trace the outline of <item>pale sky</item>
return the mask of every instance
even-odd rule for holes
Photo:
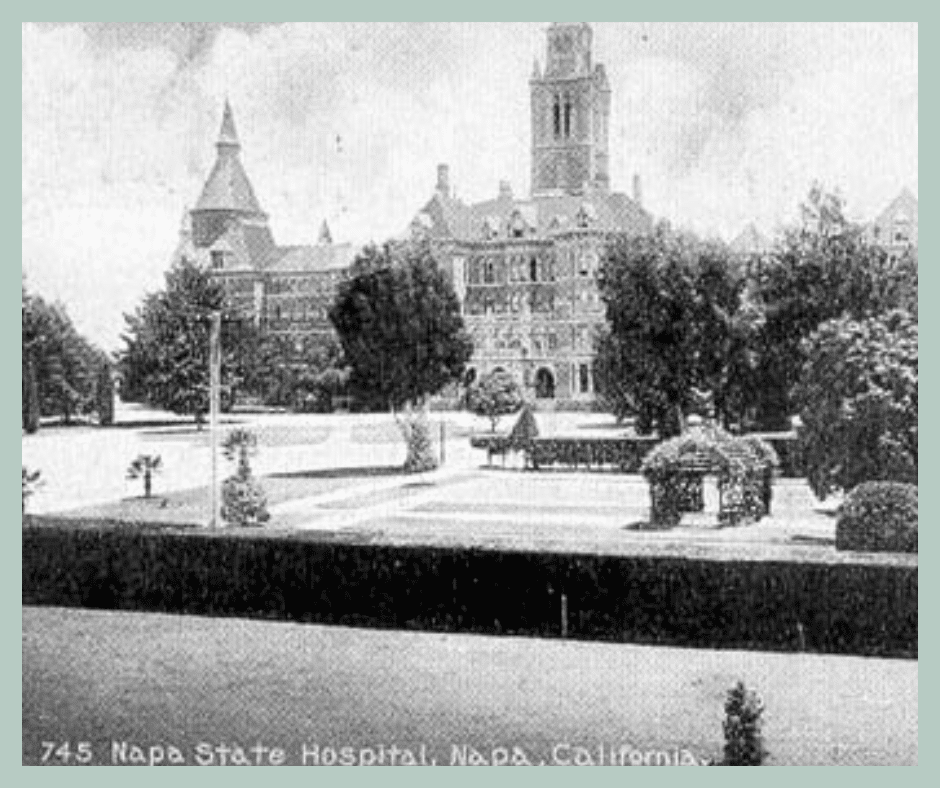
[[[509,180],[517,196],[529,193],[529,78],[536,58],[545,63],[544,23],[269,24],[24,24],[22,33],[23,267],[29,289],[65,303],[79,330],[108,350],[121,347],[122,313],[132,311],[144,293],[160,287],[176,243],[184,209],[194,204],[216,156],[214,145],[226,96],[233,107],[245,167],[279,244],[313,243],[325,217],[336,242],[362,243],[400,234],[434,189],[437,163],[447,162],[457,196],[469,202],[494,197],[500,180]],[[610,152],[612,188],[630,193],[633,173],[641,175],[644,205],[658,218],[730,240],[751,221],[767,233],[793,218],[813,179],[842,192],[852,219],[872,218],[904,187],[918,191],[918,25],[878,23],[594,23],[594,61],[604,63],[612,89]]]

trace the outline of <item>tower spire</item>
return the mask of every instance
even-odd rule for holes
[[[225,101],[222,121],[219,136],[216,147],[229,146],[236,148],[240,147],[235,126],[232,109],[227,98]]]

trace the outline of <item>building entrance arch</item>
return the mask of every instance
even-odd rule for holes
[[[555,378],[551,371],[544,367],[542,367],[537,370],[535,378],[536,397],[539,399],[555,399]]]

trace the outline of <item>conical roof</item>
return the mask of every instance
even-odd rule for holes
[[[219,138],[217,145],[232,145],[239,146],[232,110],[227,99],[224,106],[222,123]]]
[[[238,141],[231,107],[226,100],[217,146],[217,159],[193,211],[225,210],[258,215],[264,215],[238,156],[240,146]]]

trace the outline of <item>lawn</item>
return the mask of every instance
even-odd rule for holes
[[[764,732],[771,765],[917,765],[918,756],[918,662],[823,655],[700,650],[554,640],[368,630],[218,618],[49,608],[23,608],[22,763],[40,763],[45,741],[89,742],[96,764],[110,764],[112,742],[180,747],[191,764],[197,744],[284,747],[288,765],[301,765],[303,746],[369,748],[426,746],[429,756],[449,765],[453,745],[474,747],[491,758],[493,747],[519,747],[535,762],[551,763],[556,745],[582,746],[595,753],[598,745],[659,750],[687,749],[698,758],[721,755],[724,694],[740,679],[762,696],[766,707]]]

